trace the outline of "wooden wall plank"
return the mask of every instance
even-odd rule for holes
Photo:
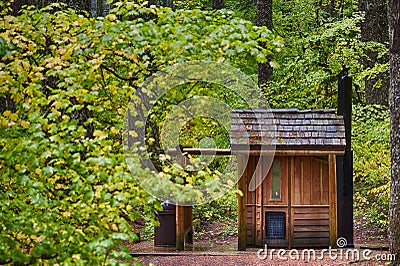
[[[289,162],[288,157],[280,157],[281,159],[281,204],[287,206],[288,206],[289,201],[289,184]]]
[[[330,222],[329,219],[316,219],[308,220],[304,219],[304,220],[295,219],[294,222],[294,226],[314,225],[321,225],[321,226],[325,225],[330,226]]]
[[[320,181],[320,172],[321,162],[315,159],[316,158],[311,158],[310,162],[311,164],[311,199],[310,197],[311,202],[309,202],[313,205],[314,204],[321,204],[321,193],[320,189],[321,185]]]
[[[289,190],[290,188],[288,207],[288,231],[287,229],[288,248],[291,249],[292,245],[292,241],[294,230],[293,217],[294,211],[292,207],[291,206],[295,200],[295,191],[294,187],[295,181],[295,157],[289,157],[288,160],[289,160],[290,168],[290,174],[288,178],[289,180]]]
[[[324,231],[329,233],[329,225],[313,225],[307,224],[309,225],[295,226],[294,228],[294,232],[320,232]]]
[[[329,207],[294,207],[294,213],[297,214],[301,214],[318,213],[323,213],[329,215]],[[329,217],[328,215],[327,218]]]
[[[263,226],[264,219],[263,204],[263,188],[264,186],[262,182],[256,189],[255,191],[256,197],[255,202],[256,200],[256,205],[255,209],[256,215],[255,241],[256,246],[262,246],[263,244],[264,237]],[[255,159],[256,165],[255,163],[256,171],[256,177],[257,183],[260,183],[263,177],[263,156],[259,157]]]
[[[307,157],[302,157],[303,161],[302,188],[302,193],[303,197],[302,204],[312,204],[311,199],[311,174],[312,176],[311,169],[311,157]]]
[[[302,214],[295,214],[295,220],[304,220],[321,219],[329,219],[329,213],[304,213]]]
[[[321,204],[329,204],[329,165],[327,164],[323,164],[323,181],[322,186],[323,192],[322,190],[323,195]]]
[[[329,231],[321,231],[319,232],[294,232],[294,239],[303,238],[325,238],[329,239],[330,233],[329,235]]]
[[[302,200],[301,181],[301,157],[297,156],[295,157],[291,157],[293,158],[295,163],[294,167],[295,167],[294,171],[294,175],[293,190],[294,191],[293,196],[293,200],[292,205],[298,205],[302,204]]]
[[[328,158],[329,168],[329,194],[330,216],[330,246],[334,248],[335,246],[336,248],[336,242],[338,237],[337,224],[337,204],[336,183],[336,157],[333,153],[331,156],[330,154]]]
[[[255,204],[255,191],[248,191],[248,189],[250,186],[250,182],[252,182],[252,178],[255,168],[255,160],[254,156],[250,156],[248,159],[248,161],[246,171],[246,196],[247,200],[246,203],[249,204]]]

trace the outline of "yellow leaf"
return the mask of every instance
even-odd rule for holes
[[[118,134],[119,132],[119,130],[114,127],[111,127],[111,132],[114,134]]]
[[[95,130],[93,134],[93,136],[98,137],[104,137],[108,135],[104,132],[100,130]]]
[[[29,43],[28,46],[28,50],[32,52],[33,51],[35,47],[33,43]]]
[[[36,174],[40,176],[41,176],[42,172],[43,171],[39,168],[36,168],[35,171]]]
[[[8,125],[8,121],[4,118],[2,118],[1,121],[1,126],[5,126]]]
[[[17,114],[13,113],[11,114],[9,115],[11,116],[9,116],[11,120],[16,121],[18,120],[18,118]]]
[[[7,76],[6,72],[2,71],[0,71],[0,82],[5,82],[7,80]]]
[[[118,228],[116,224],[114,223],[111,225],[111,229],[114,231],[118,231]]]
[[[7,117],[9,117],[11,113],[9,110],[5,110],[7,111],[3,112],[3,115]]]
[[[115,21],[117,18],[115,14],[110,14],[105,17],[110,21]]]
[[[28,128],[30,124],[29,122],[25,121],[20,121],[20,125],[24,128]]]

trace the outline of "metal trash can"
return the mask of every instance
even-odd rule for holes
[[[176,207],[171,201],[167,200],[161,204],[164,209],[158,212],[158,218],[160,223],[160,227],[155,227],[154,244],[156,246],[176,246]]]

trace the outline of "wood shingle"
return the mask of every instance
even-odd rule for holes
[[[233,110],[231,117],[231,145],[232,149],[241,149],[241,147],[250,145],[251,149],[257,149],[257,146],[264,145],[275,145],[277,149],[289,149],[294,150],[298,149],[321,150],[344,150],[345,144],[345,130],[343,117],[336,114],[334,109],[322,110],[324,109],[312,110],[284,109],[274,109],[268,110],[259,109],[255,110]]]

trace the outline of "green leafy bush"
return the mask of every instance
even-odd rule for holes
[[[141,83],[154,73],[168,65],[191,60],[203,60],[228,61],[237,66],[244,62],[254,69],[258,61],[264,61],[278,43],[272,34],[264,28],[254,27],[248,22],[233,17],[225,11],[211,13],[197,10],[173,12],[170,8],[159,8],[140,2],[115,2],[115,8],[104,18],[88,18],[60,4],[56,4],[40,10],[30,7],[22,10],[18,17],[7,15],[6,11],[0,14],[0,84],[0,176],[0,263],[55,264],[72,264],[89,265],[122,263],[121,259],[130,259],[129,252],[122,244],[123,240],[133,241],[136,237],[128,222],[120,213],[126,213],[131,221],[142,216],[151,224],[155,224],[154,213],[160,207],[159,202],[138,186],[136,180],[149,178],[153,174],[141,166],[139,155],[132,155],[131,162],[135,172],[135,178],[128,169],[125,159],[121,137],[123,129],[123,120],[129,100],[141,101],[135,93]],[[266,50],[258,46],[258,41],[269,41]]]
[[[238,209],[237,200],[237,195],[233,189],[232,191],[206,205],[202,205],[194,206],[193,211],[193,222],[195,231],[200,231],[202,226],[213,221],[224,222],[232,221],[233,220],[237,220],[237,213]]]
[[[388,208],[390,188],[390,120],[389,110],[383,106],[372,105],[370,106],[358,106],[354,107],[353,122],[353,130],[352,134],[353,138],[354,162],[354,200],[355,214],[366,217],[369,224],[374,224],[383,230],[387,230],[388,220]]]

